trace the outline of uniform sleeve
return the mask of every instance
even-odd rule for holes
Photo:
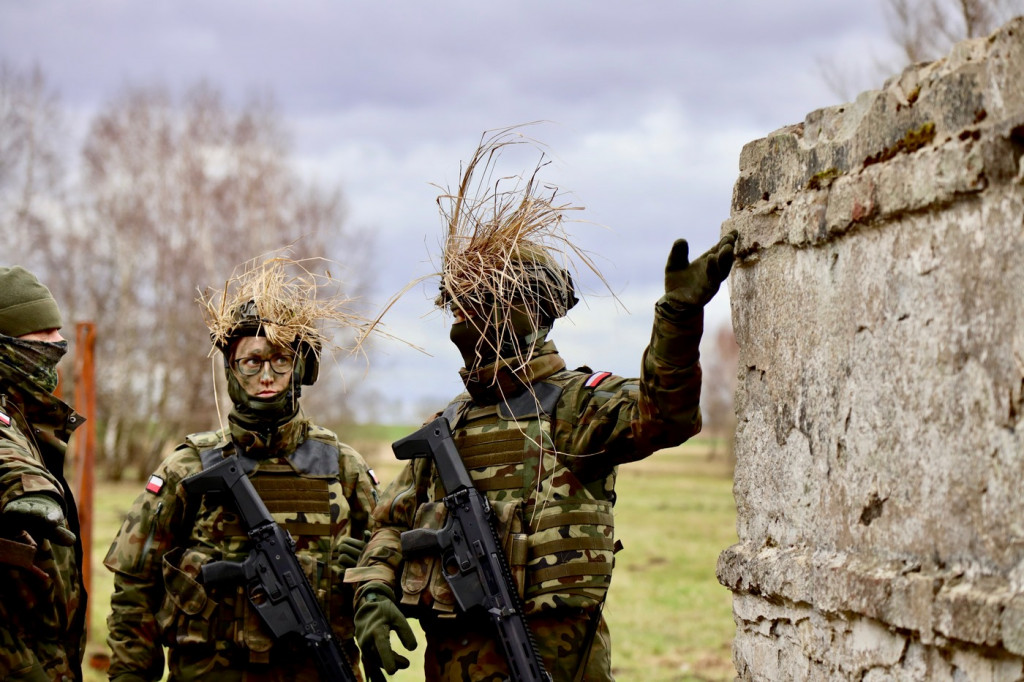
[[[372,514],[379,497],[377,481],[364,459],[357,451],[347,445],[339,443],[342,473],[344,480],[343,484],[350,508],[350,536],[362,539],[363,531],[372,530]]]
[[[373,582],[382,582],[395,591],[397,584],[397,572],[402,559],[400,537],[402,532],[412,528],[417,508],[426,500],[427,486],[430,476],[430,461],[426,459],[416,459],[410,461],[384,490],[373,513],[374,531],[356,567],[346,573],[345,582],[356,584],[357,598],[361,587]]]
[[[628,379],[612,376],[588,386],[591,376],[581,376],[563,392],[558,414],[557,434],[572,455],[588,457],[587,466],[601,464],[608,467],[643,458],[660,449],[678,445],[701,430],[700,400],[701,372],[699,361],[699,346],[703,328],[703,312],[699,311],[687,317],[677,317],[659,305],[656,309],[651,341],[643,353],[640,379]]]
[[[23,441],[22,434],[11,425],[0,426],[0,509],[4,508],[8,503],[27,494],[44,494],[52,497],[64,505],[64,497],[59,482],[46,468],[42,461],[33,455],[27,443]]]
[[[155,617],[163,602],[164,590],[162,567],[164,554],[173,547],[185,512],[185,494],[180,484],[183,474],[180,450],[158,468],[128,513],[104,561],[105,566],[114,573],[114,591],[111,597],[111,611],[107,619],[109,633],[107,641],[111,651],[110,677],[130,672],[152,680],[160,680],[163,673],[164,658]]]

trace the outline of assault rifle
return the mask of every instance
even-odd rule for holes
[[[495,533],[494,516],[486,497],[476,489],[454,444],[447,418],[439,417],[417,431],[393,443],[392,448],[397,458],[403,460],[431,456],[446,494],[443,500],[448,511],[447,520],[441,530],[419,529],[402,532],[401,539],[403,554],[411,556],[428,551],[440,552],[443,572],[462,612],[477,607],[485,609],[496,627],[513,682],[551,682],[551,676],[543,667],[531,633],[525,622],[521,600],[513,583],[507,559]]]
[[[235,454],[198,473],[182,479],[182,484],[189,496],[218,491],[227,492],[234,501],[245,529],[254,546],[249,555],[243,562],[211,561],[201,568],[201,581],[208,586],[246,582],[249,600],[275,638],[300,637],[311,651],[317,666],[324,678],[333,682],[356,682],[357,678],[338,643],[295,554],[295,543],[289,533],[276,523],[243,469]]]

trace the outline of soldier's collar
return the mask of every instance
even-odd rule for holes
[[[229,419],[231,439],[240,452],[253,459],[263,459],[276,456],[283,456],[289,454],[305,439],[309,421],[303,417],[297,416],[287,422],[275,428],[264,431],[250,429],[235,421]]]
[[[484,368],[471,371],[461,368],[460,375],[467,390],[475,401],[480,404],[492,404],[513,398],[535,383],[544,380],[559,371],[565,369],[565,362],[558,354],[554,342],[548,341],[539,347],[526,363],[515,368],[499,362]]]

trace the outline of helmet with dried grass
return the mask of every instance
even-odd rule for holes
[[[329,273],[318,274],[312,269],[326,267],[324,259],[295,260],[286,255],[248,261],[225,284],[223,290],[204,293],[199,299],[214,348],[222,353],[229,394],[235,407],[233,418],[260,427],[282,424],[297,414],[302,385],[313,385],[318,376],[321,352],[326,340],[324,328],[349,329],[364,326],[365,320],[346,309],[351,300],[340,293],[339,284]],[[293,350],[295,361],[288,388],[270,399],[248,396],[231,367],[232,355],[240,338],[263,336],[270,345]]]
[[[461,352],[468,369],[479,368],[497,359],[525,361],[543,343],[555,319],[562,317],[578,302],[572,276],[564,264],[570,264],[574,256],[596,272],[585,253],[576,247],[564,229],[565,214],[582,208],[562,200],[559,188],[539,181],[539,171],[548,164],[543,153],[533,172],[524,175],[498,173],[495,165],[503,152],[522,144],[536,148],[536,143],[512,128],[485,133],[472,158],[465,164],[459,186],[437,197],[445,227],[437,306],[451,311],[456,317],[450,336]]]
[[[439,287],[440,292],[434,303],[439,307],[457,311],[463,307],[470,307],[477,311],[488,310],[495,307],[506,309],[521,306],[531,313],[539,325],[550,326],[554,320],[566,315],[578,302],[572,277],[568,270],[560,266],[543,248],[528,244],[521,244],[514,255],[498,267],[488,270],[484,268],[471,274],[465,270],[443,273]]]
[[[275,319],[261,314],[257,301],[252,299],[231,308],[227,331],[219,337],[211,333],[213,342],[223,355],[226,372],[230,372],[230,362],[233,343],[242,337],[265,336],[271,343],[292,349],[296,354],[296,370],[293,378],[301,385],[313,385],[318,377],[321,346],[319,338],[306,338],[296,335],[289,341],[284,340],[280,331],[275,335],[273,330],[280,330],[288,327],[294,313],[286,304]]]

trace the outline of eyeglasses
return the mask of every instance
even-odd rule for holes
[[[235,365],[241,375],[248,376],[253,376],[260,373],[266,363],[269,363],[272,370],[275,374],[282,375],[291,372],[294,366],[295,359],[295,355],[291,354],[275,354],[269,358],[265,358],[258,356],[251,356],[240,358],[235,360]]]

